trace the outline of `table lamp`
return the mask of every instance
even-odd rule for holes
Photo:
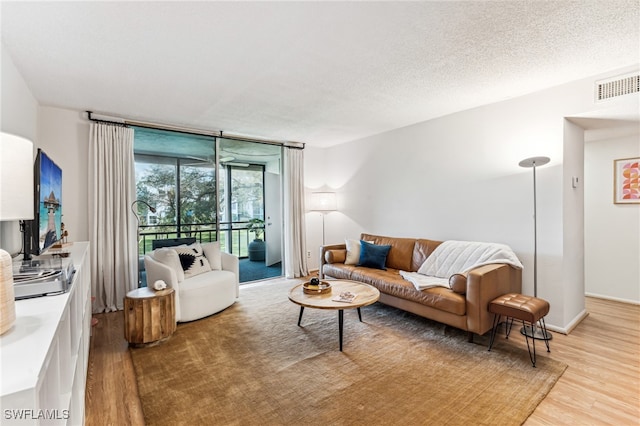
[[[33,155],[33,145],[31,141],[18,136],[2,132],[0,141],[0,221],[6,221],[29,220],[34,218]],[[0,249],[0,335],[9,330],[15,322],[15,302],[12,261],[11,256],[7,251]]]

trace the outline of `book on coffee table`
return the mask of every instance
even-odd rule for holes
[[[357,296],[358,295],[348,291],[344,291],[339,294],[339,295],[332,299],[333,301],[349,303],[353,302]]]

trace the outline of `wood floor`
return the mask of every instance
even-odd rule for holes
[[[526,422],[526,426],[549,425],[640,425],[640,306],[592,298],[586,298],[586,305],[589,315],[568,335],[553,333],[550,355],[540,349],[537,356],[549,356],[564,362],[569,366],[552,390]],[[123,317],[122,312],[95,315],[100,321],[92,330],[87,387],[85,420],[87,425],[144,425],[132,362],[123,335]],[[517,334],[507,341],[526,350],[523,337]],[[538,348],[544,347],[540,341]]]

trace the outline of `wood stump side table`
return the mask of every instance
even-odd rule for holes
[[[124,299],[124,317],[125,339],[132,345],[146,346],[158,343],[169,338],[176,329],[174,288],[157,291],[144,287],[128,292]]]

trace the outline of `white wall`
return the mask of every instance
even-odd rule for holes
[[[51,107],[39,107],[38,136],[39,145],[62,170],[63,176],[62,201],[62,220],[65,224],[65,228],[69,233],[69,241],[88,241],[89,237],[88,228],[88,158],[89,136],[89,123],[81,112]]]
[[[5,49],[4,45],[0,45],[1,55],[0,88],[1,92],[0,115],[0,126],[3,132],[9,133],[24,137],[34,143],[34,159],[37,146],[37,137],[38,104],[31,91],[17,69],[13,61]],[[17,254],[21,248],[21,235],[19,231],[19,224],[16,220],[12,222],[3,222],[0,229],[0,247],[13,254]],[[0,200],[0,202],[7,202],[7,200]]]
[[[322,154],[307,150],[307,164],[323,164],[306,170],[307,187],[321,183],[338,191],[339,212],[327,216],[327,243],[340,242],[346,237],[356,237],[363,231],[393,236],[411,236],[442,240],[451,239],[500,242],[510,245],[524,263],[523,293],[533,295],[533,203],[532,170],[518,167],[519,160],[536,155],[551,156],[551,163],[538,169],[538,296],[547,299],[552,307],[546,323],[564,332],[584,313],[583,279],[574,272],[580,269],[584,250],[578,233],[583,208],[581,195],[570,189],[571,175],[582,175],[581,149],[575,141],[565,148],[565,117],[604,107],[593,102],[594,82],[604,76],[582,80],[525,96],[454,114],[326,149]],[[635,115],[638,110],[637,96],[631,95]],[[565,166],[564,154],[572,155],[572,160]],[[626,68],[607,75],[616,75],[630,71]],[[309,248],[320,244],[317,240],[306,243]],[[569,126],[569,133],[582,134]]]
[[[69,241],[88,241],[87,193],[88,179],[88,145],[89,125],[80,112],[48,107],[40,107],[38,103],[8,54],[3,47],[2,51],[1,74],[1,123],[2,131],[26,137],[34,143],[34,159],[38,147],[42,149],[63,169],[63,220],[69,232]],[[0,243],[3,248],[8,247],[10,252],[17,252],[21,246],[21,239],[18,222],[3,223]]]
[[[36,143],[37,129],[37,110],[38,104],[30,89],[16,67],[12,59],[7,52],[3,44],[1,46],[1,105],[1,125],[2,131],[24,137]]]
[[[623,158],[640,157],[640,136],[637,126],[619,127],[590,130],[585,133],[585,245],[586,294],[634,303],[640,303],[640,204],[613,204],[613,160]]]
[[[564,120],[564,157],[562,182],[563,196],[562,202],[563,218],[562,238],[563,242],[562,280],[557,283],[562,290],[562,298],[564,302],[563,325],[569,331],[586,316],[584,296],[585,292],[584,285],[584,187],[582,183],[584,179],[584,129],[568,120]],[[576,184],[572,183],[575,178]]]
[[[329,212],[307,211],[305,219],[307,242],[308,267],[311,271],[317,269],[319,264],[319,249],[322,244],[323,234],[323,219],[325,230],[325,243],[330,244],[335,242],[327,238],[327,231],[331,228],[330,225],[332,217],[337,212]],[[304,149],[305,197],[305,201],[308,208],[308,201],[312,192],[335,191],[335,188],[327,186],[326,178],[327,176],[324,172],[326,150],[309,146]],[[338,202],[338,210],[341,206]]]

